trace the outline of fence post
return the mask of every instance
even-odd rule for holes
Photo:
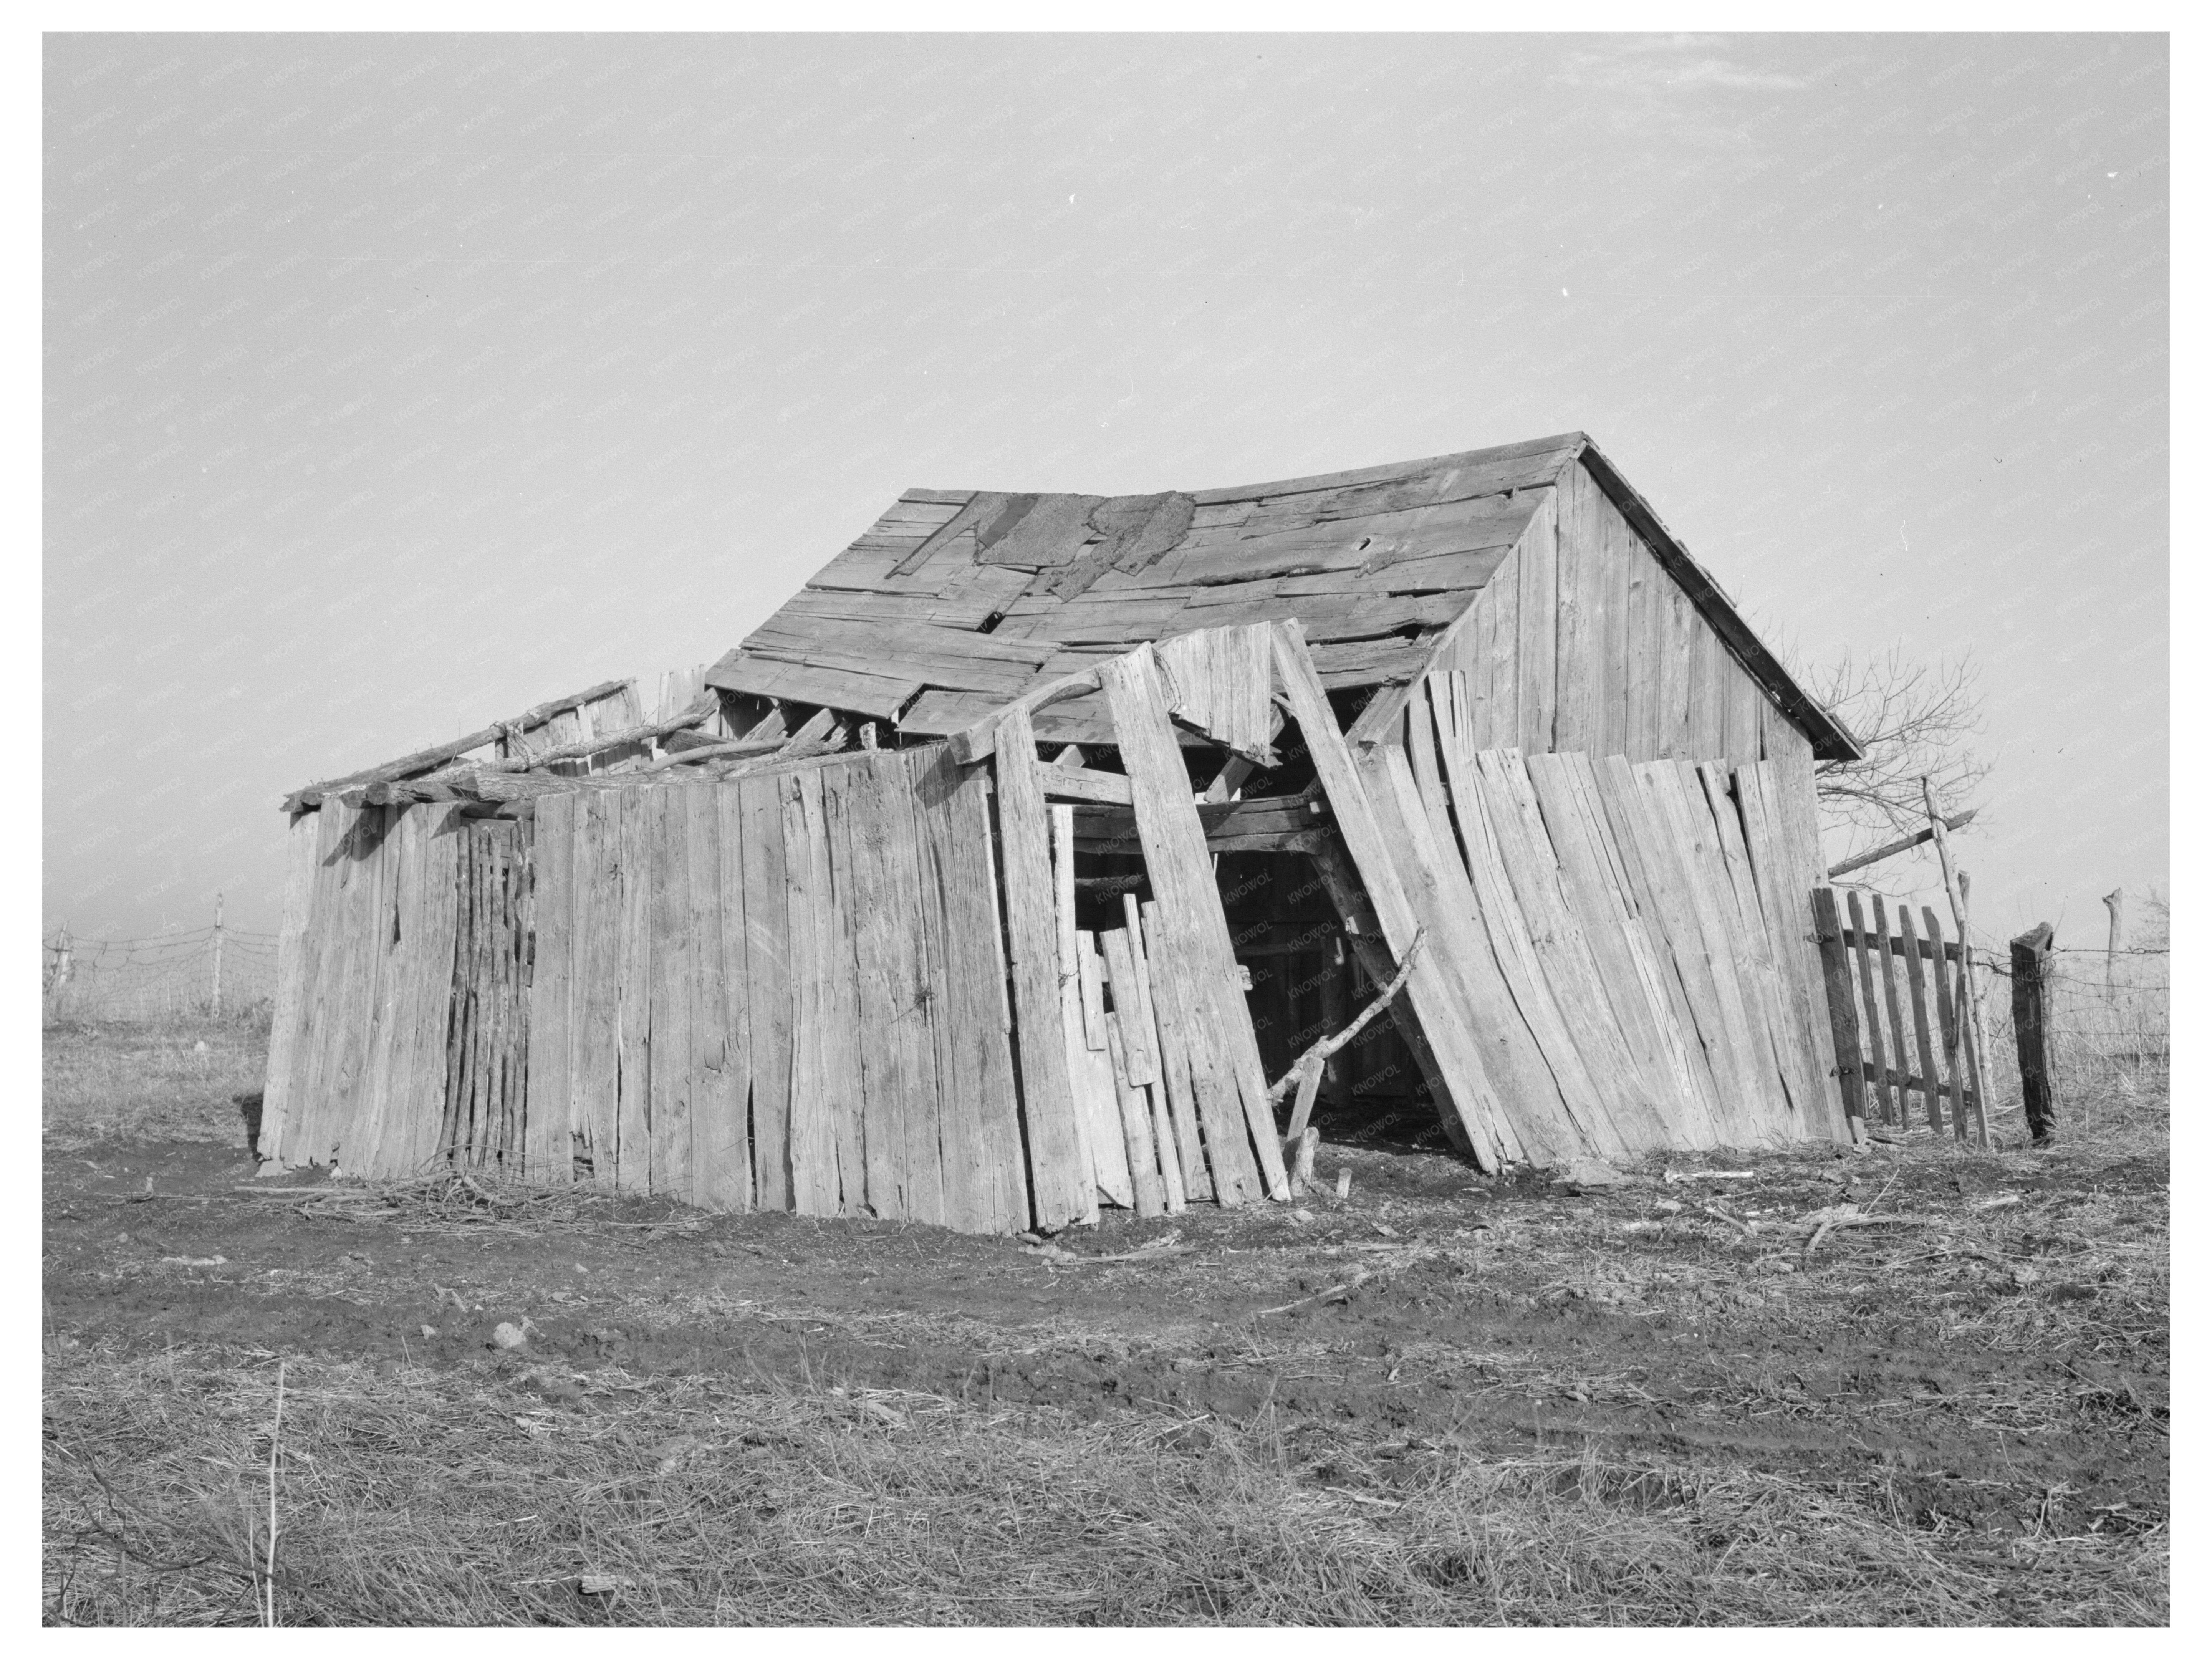
[[[2055,1091],[2050,1049],[2046,988],[2053,930],[2047,922],[2011,939],[2012,1006],[2026,1116],[2033,1142],[2046,1145],[2055,1137]]]
[[[1944,821],[1937,811],[1929,779],[1924,775],[1921,779],[1924,800],[1959,936],[1963,988],[1961,1018],[1966,1040],[1964,1048],[1970,1062],[1978,1145],[1985,1149],[1989,1146],[1989,1068],[1978,985],[1974,972],[1974,951],[1968,916],[1964,873],[1954,870]]]
[[[73,967],[73,951],[71,936],[65,921],[60,927],[58,940],[54,988],[58,990],[66,988],[70,979]]]
[[[211,988],[211,1014],[219,1020],[222,1012],[222,974],[224,937],[223,922],[223,896],[219,890],[216,898],[212,941]]]
[[[2106,896],[2101,900],[2109,911],[2108,943],[2106,963],[2105,981],[2108,998],[2114,988],[2114,971],[2115,959],[2124,943],[2124,923],[2123,910],[2124,889],[2121,888]]]
[[[1824,885],[1813,889],[1811,896],[1825,990],[1837,1060],[1836,1074],[1851,1144],[1863,1144],[1866,1139],[1865,1086],[1858,1024],[1853,997],[1850,965],[1842,939],[1842,926],[1832,889]]]

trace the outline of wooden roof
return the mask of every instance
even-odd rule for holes
[[[1460,616],[1515,545],[1551,484],[1582,459],[1750,669],[1825,755],[1856,746],[1759,642],[1718,588],[1579,432],[1510,445],[1316,477],[1224,489],[1117,497],[912,489],[706,676],[708,685],[895,720],[904,731],[932,736],[961,731],[1030,689],[1142,643],[1198,629],[1297,617],[1329,689],[1406,683],[1425,670],[1439,630]],[[1093,737],[1081,700],[1039,720],[1042,738]]]

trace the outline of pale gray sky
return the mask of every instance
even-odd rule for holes
[[[2100,892],[2166,878],[2169,63],[2163,37],[47,37],[45,86],[45,921],[97,937],[200,924],[223,888],[234,924],[275,927],[285,790],[432,742],[590,682],[709,661],[741,638],[908,485],[1138,493],[1330,471],[1582,428],[1597,439],[1775,643],[1815,664],[1844,650],[1978,654],[1988,696],[1989,811],[1960,845],[1986,928],[2054,920],[2068,943],[2101,939]]]

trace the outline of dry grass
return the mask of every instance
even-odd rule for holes
[[[515,1366],[505,1372],[290,1364],[276,1600],[284,1624],[1783,1624],[2158,1623],[2166,1605],[2163,1537],[1957,1539],[1904,1526],[1880,1484],[1820,1487],[1770,1473],[1608,1464],[1590,1457],[1492,1462],[1449,1440],[1382,1462],[1274,1428],[1149,1419],[1100,1428],[1045,1410],[995,1410],[913,1392],[652,1379]],[[45,1611],[52,1624],[252,1624],[276,1357],[206,1350],[137,1359],[81,1351],[49,1358]]]
[[[231,1095],[261,1089],[268,1048],[265,1020],[229,1018],[158,1024],[49,1023],[43,1030],[44,1135],[50,1147],[65,1148],[106,1139],[234,1141],[245,1151],[244,1128]]]

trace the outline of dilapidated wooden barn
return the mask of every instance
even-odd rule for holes
[[[279,1158],[381,1176],[458,1163],[552,1182],[588,1179],[706,1205],[916,1218],[979,1231],[1067,1225],[1113,1202],[1149,1212],[1288,1195],[1310,1111],[1419,1102],[1479,1166],[1849,1135],[1813,929],[1814,761],[1856,750],[1593,444],[1575,434],[1404,465],[1235,489],[1121,497],[913,489],[700,681],[696,696],[647,720],[629,684],[604,684],[444,746],[297,793],[264,1137]],[[1401,982],[1389,1038],[1302,1061],[1382,985]]]

